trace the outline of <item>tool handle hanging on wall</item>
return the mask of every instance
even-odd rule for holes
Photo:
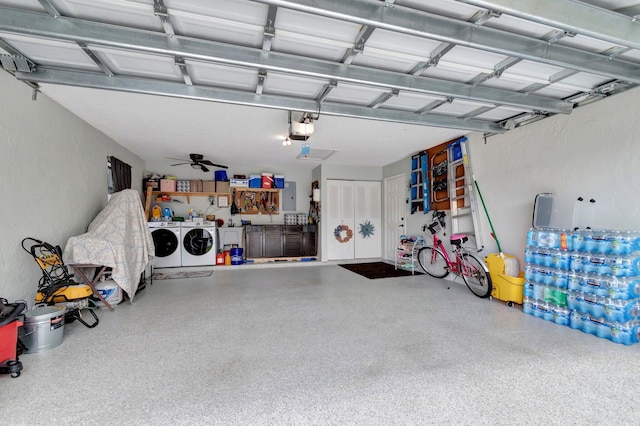
[[[481,192],[478,184],[476,180],[475,181],[475,176],[472,176],[473,180],[484,209],[486,215],[492,232],[492,235],[496,242],[499,253],[502,255],[502,250],[498,239],[493,226],[487,209]]]

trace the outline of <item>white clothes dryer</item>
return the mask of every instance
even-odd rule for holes
[[[198,266],[215,265],[216,257],[216,223],[213,221],[196,220],[191,222],[182,222],[181,228],[182,266]]]
[[[180,267],[182,263],[181,260],[181,249],[180,245],[181,237],[181,229],[180,222],[148,222],[155,248],[155,258],[153,266],[157,268],[170,267]]]

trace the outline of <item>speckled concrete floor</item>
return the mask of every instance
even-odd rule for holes
[[[422,276],[368,280],[335,265],[308,265],[304,267],[221,269],[206,278],[155,281],[136,297],[135,304],[121,303],[113,313],[101,310],[99,327],[89,330],[76,322],[65,326],[64,343],[52,350],[20,357],[25,367],[19,379],[0,375],[0,423],[6,425],[286,425],[565,424],[636,424],[640,410],[640,345],[626,347],[535,318],[495,300],[478,300],[463,286]]]

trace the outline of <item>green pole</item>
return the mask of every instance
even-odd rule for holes
[[[492,232],[493,236],[496,241],[499,252],[502,253],[502,250],[496,234],[494,229],[489,215],[482,195],[478,184],[474,177],[473,176],[474,183],[476,187],[486,215]]]

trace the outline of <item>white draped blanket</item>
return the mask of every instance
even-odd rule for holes
[[[155,255],[154,244],[146,219],[138,192],[134,190],[128,189],[113,194],[109,202],[90,224],[87,233],[69,238],[62,257],[67,265],[80,264],[92,264],[112,267],[111,277],[127,294],[132,302],[142,273]]]

